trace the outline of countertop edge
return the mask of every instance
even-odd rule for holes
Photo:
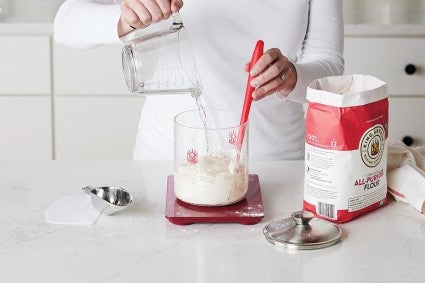
[[[344,36],[362,36],[369,37],[367,36],[382,37],[392,37],[416,37],[425,36],[425,24],[406,24],[390,25],[368,24],[345,24],[344,27]]]
[[[425,23],[421,24],[400,24],[394,25],[372,24],[344,24],[344,35],[350,37],[361,36],[370,37],[368,36],[381,37],[391,36],[398,37],[416,37],[425,36]],[[12,22],[0,22],[0,36],[53,36],[53,23],[43,22],[26,23]]]
[[[9,23],[5,22],[0,24],[0,36],[49,36],[53,35],[53,23]]]

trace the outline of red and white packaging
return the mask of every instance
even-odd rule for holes
[[[386,173],[388,125],[388,101],[386,87],[386,83],[374,77],[366,75],[346,75],[319,79],[311,83],[307,90],[308,109],[306,119],[306,143],[305,166],[304,209],[315,213],[317,217],[339,223],[346,222],[360,215],[384,205],[386,201],[387,188]]]

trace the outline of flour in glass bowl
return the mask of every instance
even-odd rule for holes
[[[229,165],[231,158],[224,154],[220,153],[211,155],[201,156],[196,164],[185,161],[180,163],[176,166],[174,178],[174,188],[176,196],[181,200],[190,204],[212,206],[225,205],[237,202],[245,197],[248,186],[248,178],[247,171],[241,163],[239,169],[232,174],[229,170]]]

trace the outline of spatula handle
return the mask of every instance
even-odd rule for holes
[[[241,127],[239,128],[239,132],[237,138],[236,146],[239,151],[241,149],[244,137],[246,124],[244,125],[248,120],[249,112],[251,107],[252,101],[252,94],[255,88],[251,86],[251,81],[253,77],[248,73],[248,79],[247,83],[245,97],[242,112],[240,123]],[[251,59],[248,72],[249,72],[250,72],[252,68],[262,55],[263,55],[264,43],[262,40],[258,40]]]

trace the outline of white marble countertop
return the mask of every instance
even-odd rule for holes
[[[167,162],[144,163],[129,161],[116,162],[36,161],[2,161],[0,165],[0,190],[2,197],[0,219],[0,258],[1,282],[231,282],[425,282],[425,272],[423,260],[425,253],[425,216],[413,210],[410,206],[392,201],[389,205],[340,226],[344,232],[342,241],[334,246],[320,250],[287,252],[276,248],[265,240],[262,233],[263,226],[273,220],[288,217],[293,211],[301,209],[303,182],[303,161],[251,163],[250,173],[259,174],[266,217],[260,223],[250,226],[238,224],[196,224],[185,226],[173,225],[164,216],[165,210],[166,176],[172,173],[172,164]],[[54,200],[69,194],[79,193],[81,187],[88,185],[115,185],[124,187],[132,193],[135,199],[134,206],[113,216],[101,216],[95,225],[88,226],[70,226],[49,224],[44,221],[45,210]]]

